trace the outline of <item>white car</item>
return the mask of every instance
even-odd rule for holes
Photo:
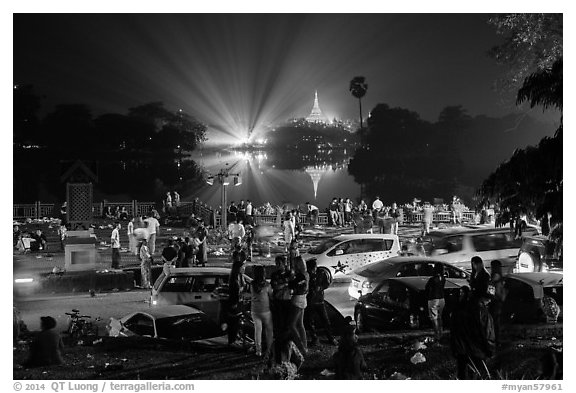
[[[358,268],[389,258],[399,255],[400,251],[400,244],[398,236],[389,234],[347,234],[328,239],[301,256],[306,261],[315,259],[317,263],[317,267],[326,274],[330,282],[336,277],[343,277]]]
[[[522,243],[522,239],[515,239],[514,233],[508,228],[458,227],[442,230],[432,231],[423,238],[426,255],[438,260],[449,263],[467,271],[471,269],[471,258],[475,256],[481,257],[487,269],[490,270],[490,261],[497,260],[501,261],[503,273],[511,273],[515,267],[519,249]],[[523,233],[523,237],[535,234],[538,230],[529,226]]]
[[[371,292],[380,283],[386,279],[401,277],[428,277],[433,275],[434,265],[438,263],[444,265],[445,273],[448,278],[461,279],[469,279],[469,274],[465,271],[454,266],[448,263],[439,261],[432,258],[417,256],[399,256],[377,262],[373,264],[354,270],[351,274],[351,281],[349,285],[348,292],[350,297],[357,299],[361,296]]]

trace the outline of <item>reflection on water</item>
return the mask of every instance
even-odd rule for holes
[[[97,174],[98,180],[94,187],[94,200],[127,201],[134,199],[142,201],[159,201],[167,191],[178,191],[185,202],[196,197],[216,208],[221,204],[221,190],[217,183],[210,187],[204,180],[209,174],[214,174],[227,167],[231,173],[239,173],[242,181],[240,186],[227,186],[228,201],[251,200],[256,207],[268,202],[280,205],[287,202],[304,204],[307,200],[323,209],[333,197],[356,198],[360,193],[360,186],[348,175],[347,164],[350,157],[345,150],[321,150],[315,153],[294,151],[263,150],[259,151],[242,151],[230,149],[215,150],[198,150],[191,155],[176,159],[172,157],[139,157],[135,154],[130,157],[104,156],[86,161]],[[14,166],[14,203],[30,203],[38,200],[50,202],[62,201],[65,196],[65,187],[60,181],[63,164],[46,152],[27,152],[25,156],[17,156],[19,164]]]
[[[227,201],[236,201],[250,199],[257,207],[267,202],[280,205],[289,202],[302,204],[309,201],[322,209],[327,206],[333,197],[344,197],[357,198],[360,193],[360,187],[347,172],[347,164],[350,157],[345,150],[333,150],[319,151],[314,154],[299,154],[293,151],[245,151],[232,149],[216,151],[197,151],[190,157],[210,174],[216,174],[223,168],[229,168],[230,173],[240,173],[242,181],[240,186],[227,186]],[[216,184],[212,186],[205,186],[193,193],[212,206],[219,206],[221,199],[220,187]]]

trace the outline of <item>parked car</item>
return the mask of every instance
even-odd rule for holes
[[[563,269],[562,255],[556,242],[549,240],[547,237],[540,235],[528,236],[524,238],[516,259],[515,273],[536,272],[557,271],[561,272]]]
[[[353,270],[372,263],[399,255],[400,249],[400,243],[397,235],[385,234],[349,234],[345,235],[340,235],[324,241],[317,246],[312,248],[306,253],[301,255],[305,261],[315,259],[317,263],[317,267],[326,274],[330,282],[336,277],[342,277]]]
[[[223,300],[227,300],[228,292],[228,280],[231,269],[220,267],[192,267],[188,268],[171,268],[167,271],[163,271],[156,281],[152,289],[150,303],[151,307],[155,307],[167,305],[187,305],[198,309],[206,314],[211,320],[220,321],[223,308]],[[244,274],[246,285],[242,296],[248,300],[250,297],[250,286],[251,278]]]
[[[448,263],[425,257],[417,256],[397,256],[368,265],[355,270],[351,273],[351,281],[349,285],[348,292],[351,297],[357,299],[361,296],[370,292],[380,283],[387,278],[423,276],[428,277],[433,275],[434,265],[438,263],[445,265],[445,273],[448,278],[454,278],[469,279],[470,275],[465,271]]]
[[[505,287],[507,291],[507,295],[503,304],[502,315],[503,321],[528,323],[533,322],[543,322],[563,319],[563,273],[547,272],[533,272],[531,273],[512,273],[505,276]],[[552,310],[557,308],[557,313]]]
[[[218,324],[210,318],[203,312],[193,307],[182,305],[172,305],[162,307],[154,308],[144,311],[133,312],[119,319],[111,318],[107,328],[109,336],[116,337],[124,337],[139,336],[175,340],[195,340],[219,336],[223,333]]]
[[[523,239],[515,239],[514,234],[507,228],[498,228],[478,226],[466,226],[440,230],[432,231],[423,238],[425,254],[438,260],[450,263],[467,271],[471,270],[470,260],[474,256],[480,256],[489,271],[491,261],[496,260],[501,261],[503,274],[512,272],[516,264],[516,259]],[[528,226],[523,233],[523,237],[537,234],[537,228]]]
[[[354,314],[355,320],[359,330],[363,332],[375,329],[409,328],[416,329],[432,324],[428,317],[427,300],[424,290],[429,277],[403,277],[386,279],[376,286],[372,292],[360,297],[355,307]],[[443,319],[447,323],[451,311],[457,302],[460,288],[469,285],[466,279],[446,279],[445,294],[446,303],[443,313]]]

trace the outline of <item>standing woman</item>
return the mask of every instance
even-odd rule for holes
[[[285,252],[288,252],[290,244],[291,244],[295,237],[295,226],[294,221],[292,218],[292,212],[287,212],[285,220],[283,224],[284,232],[285,248]]]
[[[149,289],[151,288],[151,256],[148,248],[146,239],[141,239],[139,249],[139,254],[141,262],[141,284],[142,288]]]
[[[489,309],[493,319],[495,335],[495,344],[500,345],[500,326],[503,302],[505,301],[507,291],[504,284],[501,261],[497,260],[493,260],[491,263],[491,283],[494,288],[494,295],[489,305]]]
[[[428,308],[429,316],[433,324],[436,335],[437,342],[440,341],[442,334],[442,315],[445,304],[444,291],[446,280],[444,273],[444,265],[437,262],[434,266],[434,274],[428,281],[425,287],[425,291],[428,302]]]
[[[273,328],[272,315],[270,307],[270,300],[272,297],[272,286],[266,281],[264,265],[255,265],[253,270],[254,278],[251,287],[251,314],[254,321],[255,329],[255,338],[256,356],[262,356],[262,330],[265,329],[266,341],[266,350],[264,355],[265,359],[269,359],[273,349]]]
[[[291,307],[288,324],[289,324],[290,332],[296,345],[304,356],[307,352],[307,339],[304,324],[304,311],[307,305],[306,297],[308,290],[309,278],[303,258],[299,255],[294,258],[294,274],[293,279],[289,282],[289,286],[292,290]]]

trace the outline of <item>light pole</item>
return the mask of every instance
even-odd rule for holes
[[[227,227],[227,187],[230,183],[230,177],[233,177],[234,186],[238,186],[242,183],[239,173],[232,173],[229,171],[233,168],[224,167],[215,175],[210,175],[207,180],[208,185],[213,185],[215,180],[220,184],[221,188],[221,226],[224,231]]]

